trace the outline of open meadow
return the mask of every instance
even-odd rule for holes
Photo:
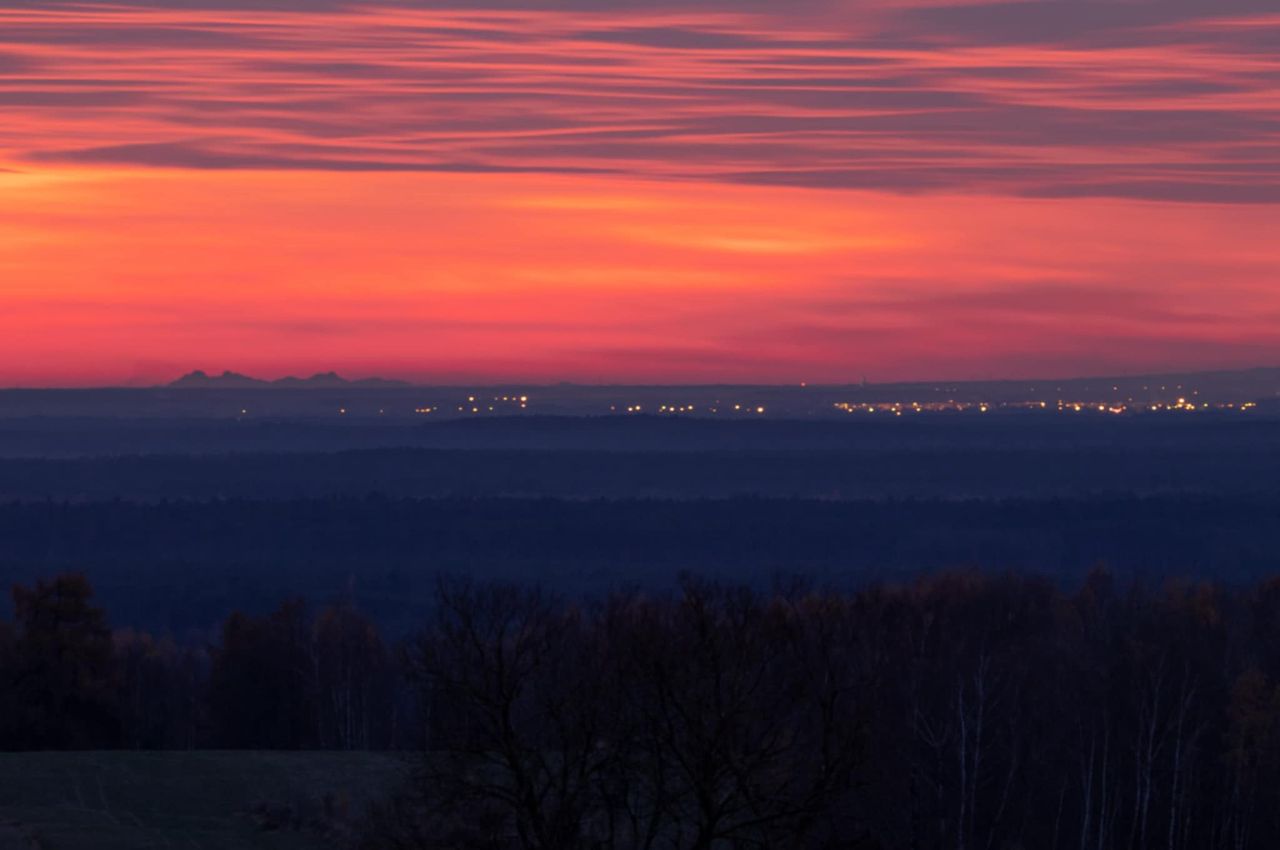
[[[35,847],[44,850],[156,850],[170,848],[189,850],[289,850],[325,847],[371,799],[389,792],[406,768],[400,757],[380,754],[324,752],[109,752],[0,754],[0,850]]]

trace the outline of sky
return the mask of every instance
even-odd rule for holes
[[[151,384],[196,368],[272,377],[327,371],[438,382],[842,382],[1060,376],[1280,365],[1280,9],[1273,0],[973,3],[950,0],[748,0],[346,3],[335,0],[7,0],[0,9],[0,386]]]

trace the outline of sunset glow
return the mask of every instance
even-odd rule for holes
[[[435,381],[809,382],[1052,375],[1263,365],[1280,361],[1280,16],[1246,0],[1214,4],[1212,16],[1182,4],[1023,4],[801,3],[784,14],[768,3],[608,4],[579,1],[540,11],[499,0],[451,8],[431,1],[381,7],[323,2],[17,2],[0,11],[0,385],[154,383],[196,367],[273,376],[327,370]]]

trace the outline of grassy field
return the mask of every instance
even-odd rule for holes
[[[0,850],[92,850],[149,850],[153,848],[183,848],[187,850],[288,850],[324,847],[325,797],[331,799],[330,809],[359,815],[368,800],[391,789],[408,767],[398,757],[379,754],[227,752],[164,753],[96,752],[0,754]]]

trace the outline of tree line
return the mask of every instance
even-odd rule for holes
[[[131,629],[111,630],[104,610],[94,604],[91,584],[82,574],[66,574],[12,589],[14,622],[0,624],[0,748],[12,750],[87,749],[383,749],[410,744],[414,719],[395,657],[371,622],[348,604],[331,605],[312,617],[301,600],[288,600],[265,617],[233,612],[211,641],[184,644]]]
[[[421,612],[432,605],[436,573],[508,580],[531,577],[569,595],[606,595],[619,581],[670,589],[684,569],[764,586],[778,570],[861,583],[877,579],[907,580],[919,574],[960,566],[1037,571],[1077,585],[1096,562],[1107,562],[1119,577],[1183,575],[1244,583],[1270,576],[1280,544],[1280,492],[1261,491],[1236,497],[1183,494],[1153,497],[1112,494],[1081,499],[872,501],[737,498],[720,500],[397,499],[374,495],[357,498],[138,503],[124,501],[0,503],[0,588],[77,568],[94,577],[96,592],[115,620],[158,633],[206,631],[236,608],[256,610],[304,589],[312,599],[352,598],[388,637],[400,639],[421,626]],[[1020,466],[1035,470],[1043,460],[1028,456]]]
[[[398,748],[411,755],[417,768],[402,792],[375,807],[362,825],[363,847],[552,850],[718,850],[722,848],[897,848],[1126,850],[1273,847],[1280,838],[1280,578],[1245,587],[1171,581],[1160,586],[1124,585],[1100,569],[1072,590],[1032,576],[952,573],[846,592],[783,581],[767,592],[688,578],[672,594],[620,593],[591,601],[566,598],[535,588],[463,581],[441,581],[432,609],[412,639],[390,647],[355,609],[339,604],[312,615],[296,600],[263,617],[233,614],[208,647],[182,646],[135,632],[112,632],[82,576],[64,576],[14,590],[14,621],[0,629],[3,743],[7,748],[112,747]]]

